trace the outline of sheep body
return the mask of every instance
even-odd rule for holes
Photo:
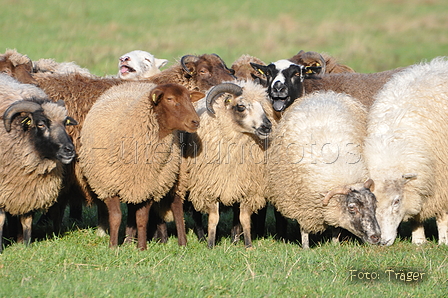
[[[347,229],[366,240],[366,235],[372,235],[379,240],[379,231],[375,228],[376,220],[369,218],[371,226],[369,231],[361,229],[355,224],[351,223],[344,211],[344,196],[331,200],[328,206],[323,206],[323,200],[322,193],[327,193],[334,188],[352,186],[357,189],[356,185],[367,180],[368,174],[362,155],[362,145],[365,135],[366,109],[354,99],[347,95],[330,92],[318,92],[297,100],[285,111],[272,136],[272,142],[269,149],[268,162],[266,167],[268,179],[267,186],[267,197],[280,213],[287,217],[298,221],[302,231],[302,245],[307,248],[308,244],[304,234],[321,232],[325,230],[327,226],[339,226]],[[374,210],[369,209],[370,215],[374,217]]]
[[[420,243],[426,240],[421,224],[425,219],[436,217],[439,230],[439,243],[448,244],[447,235],[448,213],[448,193],[444,182],[447,175],[446,162],[448,158],[448,126],[446,120],[448,116],[448,57],[439,57],[429,62],[411,66],[392,78],[376,96],[376,100],[371,109],[368,122],[368,135],[365,146],[366,158],[370,174],[377,184],[375,193],[378,199],[377,215],[382,231],[382,244],[391,245],[395,240],[399,223],[404,220],[412,220],[420,226],[413,232],[412,239],[413,243]]]
[[[265,143],[256,137],[254,129],[264,125],[270,128],[270,124],[262,108],[262,103],[267,101],[265,89],[250,81],[239,81],[234,83],[243,88],[242,95],[231,97],[224,95],[214,105],[215,115],[205,111],[201,116],[201,125],[196,134],[192,134],[186,148],[186,162],[185,169],[180,173],[188,173],[186,189],[189,193],[188,199],[198,211],[209,213],[209,247],[214,246],[214,231],[210,230],[213,225],[211,221],[214,216],[220,214],[210,214],[217,211],[217,202],[230,206],[239,203],[241,210],[240,216],[246,216],[248,211],[250,220],[250,214],[262,208],[266,203],[264,196],[264,184]],[[242,129],[244,120],[238,121],[234,111],[237,106],[244,104],[247,110],[252,109],[255,116],[248,129]],[[244,220],[242,220],[246,247],[251,247],[250,236],[250,226],[246,228]],[[221,87],[218,84],[215,88]]]

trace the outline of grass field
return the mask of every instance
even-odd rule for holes
[[[116,74],[118,56],[135,49],[145,50],[172,63],[184,54],[218,53],[229,65],[242,54],[251,54],[267,62],[291,57],[300,50],[326,52],[360,72],[373,72],[411,64],[448,54],[448,2],[441,0],[382,0],[372,1],[336,0],[236,1],[174,0],[162,1],[74,0],[70,1],[50,0],[0,0],[0,52],[13,48],[35,60],[52,57],[57,61],[73,61],[99,75]],[[36,240],[27,248],[20,244],[10,244],[0,256],[0,297],[351,297],[446,297],[448,292],[448,247],[436,245],[436,236],[432,232],[427,245],[415,246],[410,243],[405,225],[402,238],[391,247],[367,246],[348,238],[339,245],[317,238],[311,250],[303,251],[296,241],[285,243],[276,240],[271,236],[254,240],[255,250],[246,251],[241,243],[234,245],[230,243],[227,226],[220,227],[222,237],[215,249],[210,250],[189,231],[187,248],[178,247],[176,238],[172,236],[167,244],[150,243],[147,251],[137,251],[134,245],[126,245],[113,250],[108,248],[108,239],[95,236],[95,219],[93,209],[85,209],[85,222],[75,225],[65,219],[66,232],[59,236],[44,236],[36,229]],[[296,229],[292,226],[288,234],[297,238]],[[273,225],[271,220],[267,228],[272,231]],[[224,216],[224,224],[231,220]]]

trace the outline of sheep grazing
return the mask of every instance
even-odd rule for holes
[[[288,60],[280,60],[265,66],[252,63],[251,65],[260,72],[267,76],[267,82],[265,86],[268,88],[268,93],[275,111],[282,112],[298,98],[316,91],[332,91],[349,94],[368,107],[372,105],[375,95],[394,74],[404,69],[400,68],[387,71],[367,74],[357,73],[335,73],[328,74],[322,73],[323,66],[305,66],[294,63]],[[315,60],[321,65],[325,58]]]
[[[154,201],[158,201],[169,192],[177,179],[181,159],[180,146],[173,130],[195,132],[199,125],[199,119],[191,103],[204,96],[203,92],[189,92],[185,87],[175,84],[158,85],[142,82],[129,82],[119,86],[114,86],[104,93],[93,106],[86,117],[81,134],[81,145],[79,161],[89,185],[99,198],[104,201],[109,212],[110,238],[110,247],[118,246],[118,231],[121,220],[120,202],[127,203],[128,207],[135,211],[139,249],[146,249],[146,229],[149,208]],[[131,234],[134,227],[127,227]],[[186,236],[178,235],[180,239]]]
[[[138,50],[134,50],[121,56],[118,63],[118,77],[125,80],[143,80],[148,78],[160,72],[160,68],[167,64],[168,60],[164,59],[157,59],[151,54],[145,51]]]
[[[25,84],[33,84],[37,85],[37,81],[31,76],[33,66],[31,60],[25,55],[19,53],[15,50],[7,50],[4,54],[0,54],[0,72],[8,75],[12,77]]]
[[[269,107],[265,88],[253,82],[238,81],[234,83],[223,83],[212,88],[208,93],[206,99],[207,112],[200,114],[201,125],[196,134],[192,134],[187,144],[185,157],[186,161],[182,165],[179,184],[184,187],[183,195],[189,191],[188,199],[192,202],[195,209],[201,212],[208,213],[208,245],[211,249],[215,244],[216,230],[219,219],[219,202],[227,206],[240,205],[240,219],[244,235],[244,243],[247,248],[252,247],[250,224],[250,216],[265,205],[266,201],[264,197],[264,142],[271,130],[271,123],[267,117],[262,106],[265,101]]]
[[[448,57],[439,57],[429,62],[411,66],[392,78],[376,96],[376,100],[369,113],[367,136],[365,143],[365,155],[369,171],[376,184],[375,193],[378,200],[377,217],[382,231],[381,244],[392,245],[397,235],[397,228],[402,221],[409,221],[413,222],[412,243],[420,244],[426,241],[423,225],[424,220],[435,217],[438,229],[439,244],[448,244],[448,194],[445,179],[448,174],[446,164],[448,156]]]
[[[185,55],[181,58],[180,62],[161,72],[149,78],[148,81],[159,85],[169,83],[176,83],[184,86],[191,91],[196,91],[205,92],[212,87],[225,81],[235,80],[234,71],[228,68],[223,60],[217,54],[204,54],[200,56],[192,55]]]
[[[2,233],[5,220],[5,212],[15,216],[20,216],[23,229],[23,240],[27,245],[31,239],[32,212],[40,210],[45,211],[55,203],[62,185],[64,166],[70,163],[75,156],[74,146],[64,128],[68,125],[75,125],[76,121],[66,115],[66,111],[63,102],[54,103],[49,100],[43,91],[33,85],[23,84],[6,75],[0,74],[0,113],[3,123],[0,127],[0,252],[2,247]]]
[[[329,55],[324,53],[320,54],[316,52],[305,52],[302,50],[297,53],[297,54],[290,58],[288,60],[296,64],[307,66],[322,66],[321,74],[328,73],[354,73],[354,70],[348,66],[344,65],[338,63],[335,58]]]
[[[375,217],[375,197],[371,192],[374,185],[372,180],[368,179],[368,173],[362,154],[362,145],[365,137],[366,109],[357,101],[348,95],[331,92],[318,92],[295,102],[287,110],[271,136],[272,142],[268,151],[268,163],[266,167],[268,180],[266,194],[268,200],[284,216],[299,221],[303,248],[309,248],[309,233],[323,232],[329,226],[344,228],[368,243],[377,244],[380,239],[380,230]]]

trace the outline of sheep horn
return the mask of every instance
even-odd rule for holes
[[[14,103],[10,105],[6,111],[5,111],[3,116],[4,120],[4,125],[7,132],[11,132],[11,125],[12,119],[16,114],[24,112],[33,113],[43,108],[37,103],[29,101],[23,100],[25,101],[19,101]]]
[[[323,202],[323,206],[327,206],[331,198],[335,195],[339,194],[346,195],[351,191],[349,188],[345,187],[341,187],[330,191],[326,194],[324,199]]]
[[[226,70],[228,70],[232,76],[236,73],[235,72],[234,69],[229,69],[226,64],[220,56],[214,53],[212,55],[216,56],[220,61]]]
[[[213,104],[217,97],[218,97],[224,93],[229,93],[234,95],[235,96],[239,96],[241,95],[243,91],[242,87],[239,86],[233,83],[223,83],[213,87],[208,93],[206,99],[206,107],[209,112],[213,114],[215,114],[215,112],[213,108]]]
[[[374,181],[371,179],[369,179],[364,182],[364,186],[365,188],[370,190],[372,192],[374,191],[375,185]]]
[[[186,65],[187,62],[193,61],[197,61],[199,58],[197,56],[191,55],[184,55],[181,59],[181,65],[186,73],[191,76],[193,73]]]

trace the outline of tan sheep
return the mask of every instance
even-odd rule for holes
[[[81,134],[81,146],[79,161],[88,183],[99,199],[105,202],[109,210],[110,242],[111,247],[118,245],[118,230],[121,220],[120,202],[126,203],[135,210],[138,236],[138,248],[146,250],[146,227],[149,209],[153,201],[158,201],[169,192],[177,179],[180,162],[180,147],[173,131],[178,129],[194,133],[199,125],[199,119],[190,101],[195,101],[205,95],[199,92],[190,92],[183,86],[174,84],[158,85],[141,82],[130,82],[123,85],[113,87],[104,93],[88,113]]]
[[[299,99],[286,110],[280,122],[273,132],[266,169],[268,178],[267,187],[267,198],[283,216],[299,221],[301,231],[303,248],[309,248],[308,234],[324,231],[328,226],[343,227],[368,243],[378,243],[380,236],[379,226],[375,218],[375,198],[369,189],[374,187],[371,181],[362,183],[368,180],[368,173],[362,154],[362,146],[365,135],[366,109],[358,101],[347,95],[330,92],[319,92]]]
[[[186,184],[179,183],[190,193],[188,197],[196,210],[209,214],[208,225],[208,247],[215,246],[216,229],[219,219],[219,203],[228,206],[240,204],[240,220],[243,228],[245,247],[252,248],[250,225],[250,216],[265,205],[264,190],[264,149],[266,144],[262,141],[270,134],[271,124],[262,107],[263,102],[267,102],[265,89],[259,85],[252,82],[239,81],[234,83],[224,83],[216,86],[209,91],[206,98],[208,112],[201,113],[201,125],[196,134],[192,134],[186,149],[186,164],[182,164],[180,181],[187,181]]]

